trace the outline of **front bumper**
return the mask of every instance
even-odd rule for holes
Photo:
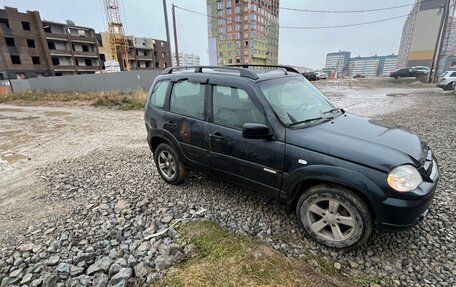
[[[418,187],[419,193],[423,195],[420,199],[412,199],[386,198],[381,204],[382,213],[377,223],[379,232],[388,232],[399,231],[411,228],[423,220],[431,210],[431,206],[437,186],[439,178],[438,173],[433,181],[434,182],[424,182]]]

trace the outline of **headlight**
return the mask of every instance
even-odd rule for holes
[[[401,192],[406,192],[411,191],[417,188],[422,182],[422,178],[420,174],[417,169],[413,166],[409,165],[402,165],[404,166],[399,166],[395,168],[388,174],[387,181],[390,186],[395,190]]]

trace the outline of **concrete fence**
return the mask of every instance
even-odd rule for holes
[[[153,81],[162,71],[150,70],[143,71],[133,71],[98,74],[91,74],[51,77],[34,78],[22,80],[10,80],[13,92],[23,92],[35,90],[58,91],[76,91],[80,92],[93,91],[125,91],[141,89],[148,90],[150,87]]]

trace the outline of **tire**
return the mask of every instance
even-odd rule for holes
[[[175,151],[170,145],[166,143],[162,143],[157,146],[154,153],[154,159],[156,167],[162,179],[168,183],[173,185],[177,185],[183,183],[188,177],[189,173],[183,164],[178,155]]]
[[[330,184],[322,184],[311,187],[304,192],[300,197],[296,207],[296,212],[299,223],[307,234],[315,241],[325,246],[330,248],[351,250],[363,245],[369,238],[373,230],[373,223],[372,216],[365,202],[352,191],[341,186]]]
[[[452,82],[448,84],[442,89],[446,91],[450,90],[453,90],[454,88],[454,83]]]

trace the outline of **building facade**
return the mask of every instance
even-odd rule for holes
[[[417,66],[425,66],[430,67],[432,63],[433,59],[442,16],[441,9],[445,4],[445,0],[422,1],[417,0],[409,14],[404,24],[402,33],[397,64],[397,68]]]
[[[81,74],[94,73],[102,70],[98,47],[96,41],[94,29],[86,27],[77,26],[69,20],[66,24],[53,22],[42,20],[42,28],[44,32],[44,38],[52,64],[52,71],[55,76]]]
[[[334,69],[340,75],[344,75],[348,74],[349,63],[350,59],[350,54],[352,53],[345,51],[338,51],[340,52],[328,53],[327,53],[326,57],[326,61],[325,68]]]
[[[349,63],[349,76],[361,75],[368,77],[385,76],[389,76],[389,73],[395,70],[398,56],[393,54],[385,56],[380,56],[360,57],[350,58]]]
[[[171,56],[169,53],[169,42],[156,39],[143,37],[127,36],[129,47],[129,59],[131,70],[150,69],[162,69],[171,66]],[[97,34],[97,40],[103,67],[105,62],[115,60],[111,55],[111,43],[109,40],[109,33],[105,32]]]
[[[35,11],[28,11],[25,13],[20,13],[17,9],[6,7],[0,10],[0,80],[44,76],[48,76],[52,75],[52,67],[53,67],[47,46],[44,41],[44,33],[39,12]]]
[[[180,52],[178,57],[179,59],[179,65],[182,66],[195,66],[200,65],[200,58],[199,56],[192,53],[190,54],[188,54]],[[173,53],[172,61],[172,65],[175,66],[177,66],[176,55],[177,54]]]
[[[53,76],[92,73],[101,70],[101,64],[95,38],[95,33],[92,28],[77,26],[70,22],[63,24],[42,20],[38,11],[18,12],[17,8],[6,7],[0,11],[0,79],[16,79],[45,76]]]
[[[208,27],[209,61],[210,65],[241,64],[261,64],[278,65],[279,26],[279,0],[207,0]]]

